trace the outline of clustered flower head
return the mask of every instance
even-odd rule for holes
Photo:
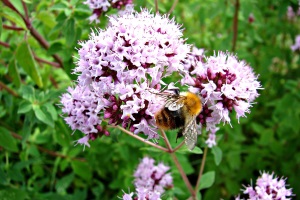
[[[299,6],[297,11],[295,12],[291,6],[288,6],[287,10],[287,14],[286,14],[288,19],[290,20],[294,20],[297,16],[300,16],[300,0],[299,2]]]
[[[295,45],[294,43],[291,47],[292,51],[298,51],[296,50],[300,51],[300,35],[297,35],[295,41]]]
[[[100,22],[99,18],[103,13],[107,12],[110,7],[113,8],[120,10],[124,7],[128,6],[129,4],[129,8],[133,6],[132,1],[133,0],[87,0],[83,3],[86,4],[87,4],[92,11],[93,9],[93,15],[90,17],[89,18],[90,22],[96,21],[94,22],[98,23]]]
[[[237,119],[244,117],[250,112],[251,103],[260,95],[256,91],[262,87],[257,80],[257,76],[253,72],[252,68],[243,61],[239,61],[234,55],[226,52],[219,52],[212,56],[208,57],[203,61],[198,62],[196,67],[190,72],[190,75],[186,74],[186,78],[181,81],[185,84],[190,85],[189,89],[190,91],[201,95],[203,104],[203,109],[197,118],[198,122],[205,127],[209,134],[208,138],[206,142],[209,147],[216,146],[215,134],[218,129],[217,125],[222,122],[230,124],[231,120],[229,114],[235,109]]]
[[[244,199],[255,200],[288,200],[292,198],[287,198],[293,196],[292,191],[292,189],[287,189],[286,186],[286,179],[282,178],[274,177],[273,178],[274,174],[270,174],[263,172],[261,176],[261,177],[258,178],[256,182],[256,186],[254,188],[252,185],[247,187],[243,190],[243,194],[247,197]],[[235,199],[238,200],[243,199],[245,198],[240,198],[240,196],[239,196]]]
[[[81,47],[78,51],[79,57],[74,72],[78,74],[77,85],[73,88],[69,88],[67,93],[62,95],[61,102],[64,105],[62,110],[65,115],[65,120],[73,130],[78,129],[86,135],[77,142],[89,146],[88,141],[104,135],[110,135],[100,124],[104,121],[112,125],[119,125],[130,130],[136,134],[143,133],[149,137],[147,139],[158,138],[157,129],[153,118],[154,114],[161,106],[152,90],[160,89],[162,78],[170,75],[174,72],[180,71],[184,71],[184,67],[181,61],[186,57],[189,51],[189,47],[182,38],[182,31],[177,24],[166,16],[155,15],[146,10],[142,10],[140,13],[133,11],[124,13],[121,17],[110,17],[109,26],[104,30],[99,30],[92,33],[89,40],[80,43]]]
[[[173,187],[173,180],[171,174],[166,172],[171,168],[161,163],[157,164],[159,165],[154,165],[155,160],[146,156],[140,163],[137,168],[134,174],[135,179],[134,183],[136,190],[136,194],[132,193],[123,195],[123,200],[150,200],[159,200],[161,196],[165,191],[165,189],[169,189]]]
[[[204,61],[204,49],[199,49],[193,45],[192,50],[189,54],[188,52],[186,59],[182,61],[182,62],[184,66],[185,71],[191,72],[197,67],[199,67],[199,63],[203,63]],[[184,76],[183,78],[185,78]]]
[[[248,17],[248,21],[250,24],[254,22],[255,20],[254,14],[252,13],[250,13]]]

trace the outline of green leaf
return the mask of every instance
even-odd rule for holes
[[[142,150],[152,152],[161,152],[163,151],[154,147],[143,147],[139,149]]]
[[[19,114],[23,114],[28,112],[32,109],[32,105],[29,101],[25,100],[23,100],[19,105],[19,107],[17,113]]]
[[[22,1],[16,0],[10,0],[10,1],[14,7],[15,7],[17,11],[21,13],[22,15],[26,14],[24,12],[23,4],[22,6]]]
[[[65,33],[66,41],[67,46],[72,46],[75,40],[76,33],[75,28],[75,20],[73,18],[69,18],[66,23],[65,29]]]
[[[34,105],[33,108],[35,115],[37,118],[38,119],[42,122],[52,127],[54,127],[54,123],[52,118],[50,114],[45,110],[47,109],[44,109],[37,105]]]
[[[198,200],[202,200],[202,196],[200,192],[197,192],[196,196],[197,194],[196,199]]]
[[[75,161],[75,160],[71,162],[71,165],[75,173],[76,174],[82,178],[87,181],[90,181],[92,177],[92,174],[91,169],[88,164],[88,163],[77,161]]]
[[[18,62],[18,63],[24,70],[33,80],[39,87],[43,87],[43,84],[41,76],[39,72],[35,61],[33,57],[32,52],[29,46],[26,41],[23,41],[18,47],[16,53],[16,58]]]
[[[189,153],[198,154],[203,154],[203,152],[200,148],[196,146],[193,150],[189,150],[186,145],[183,145],[181,148],[176,151],[177,152],[183,154]]]
[[[7,173],[8,176],[11,180],[16,181],[24,181],[25,179],[24,174],[22,174],[21,169],[18,169],[14,167],[12,168],[10,168]]]
[[[211,172],[208,172],[202,175],[200,182],[199,190],[204,189],[211,187],[215,180],[215,172],[213,171],[209,171]]]
[[[178,154],[176,154],[177,157],[180,164],[181,164],[184,171],[187,175],[192,174],[194,171],[194,169],[191,163],[188,159],[186,155]],[[175,165],[174,168],[175,170]],[[178,172],[177,169],[176,171]]]
[[[2,189],[0,192],[0,199],[5,200],[9,200],[16,199],[20,200],[27,199],[28,197],[26,192],[22,190],[16,189],[8,188],[6,189]]]
[[[42,107],[46,109],[47,111],[51,116],[54,121],[56,121],[58,117],[57,110],[55,108],[52,103],[45,103]]]
[[[222,151],[218,146],[214,146],[212,149],[212,152],[214,156],[214,159],[215,163],[217,166],[221,163],[222,159]]]
[[[56,54],[57,53],[63,49],[63,45],[59,42],[54,42],[56,43],[51,44],[48,50],[47,49],[47,54],[50,55]]]
[[[15,59],[11,59],[9,63],[8,70],[8,72],[11,77],[13,82],[17,88],[19,88],[21,83],[21,80],[20,75],[18,69],[16,65],[16,63]]]
[[[10,151],[17,152],[18,150],[18,148],[15,140],[8,130],[2,127],[0,127],[0,146],[1,146],[6,149]]]
[[[68,6],[67,4],[63,2],[64,3],[57,3],[53,5],[50,9],[50,10],[54,10],[61,11],[69,7]]]
[[[22,85],[20,89],[20,92],[23,98],[33,103],[35,100],[35,91],[33,87],[31,86],[26,85]]]
[[[17,25],[21,27],[25,30],[27,30],[26,24],[25,24],[23,20],[17,13],[5,6],[6,7],[3,7],[0,13],[0,16],[2,16],[7,19],[13,22]]]
[[[34,123],[32,119],[34,117],[34,113],[32,112],[25,114],[25,118],[23,122],[22,133],[22,144],[25,145],[26,145],[26,142],[29,137],[30,136],[32,132],[32,128]]]
[[[61,179],[57,181],[55,187],[58,193],[64,193],[65,191],[70,185],[74,179],[74,177],[75,177],[73,173],[70,174],[65,176]]]
[[[53,13],[50,12],[45,10],[46,11],[43,11],[39,12],[37,16],[36,17],[44,24],[50,28],[52,28],[56,25],[55,16],[54,17]]]
[[[30,165],[35,164],[42,164],[41,158],[37,158],[33,159],[28,159],[30,160],[21,161],[16,164],[15,164],[13,168],[16,169],[21,169],[28,168]]]

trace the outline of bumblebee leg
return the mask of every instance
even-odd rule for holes
[[[183,130],[183,128],[179,128],[181,129],[177,132],[176,141],[177,144],[177,139],[183,136],[183,132],[182,134]]]

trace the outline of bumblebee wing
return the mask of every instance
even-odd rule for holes
[[[165,106],[166,107],[171,111],[175,111],[181,109],[179,108],[183,107],[184,104],[181,97],[177,98],[171,98],[166,101]]]
[[[191,118],[193,119],[191,120],[186,124],[184,129],[183,132],[182,132],[185,138],[185,144],[187,145],[188,149],[193,150],[197,142],[198,132],[197,134],[196,122],[195,118]]]
[[[184,105],[184,101],[183,100],[187,97],[176,94],[165,93],[161,93],[159,94],[155,94],[157,95],[161,97],[161,98],[165,100],[165,107],[169,109],[171,111],[176,111],[180,109]]]

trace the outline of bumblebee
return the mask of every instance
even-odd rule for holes
[[[185,139],[185,143],[190,151],[194,148],[196,144],[198,135],[196,125],[196,118],[198,114],[202,111],[202,104],[201,100],[199,96],[193,93],[189,92],[181,92],[180,94],[178,89],[172,89],[174,93],[161,93],[157,94],[165,100],[165,106],[154,115],[157,127],[163,130],[180,129],[177,136],[183,135]]]

